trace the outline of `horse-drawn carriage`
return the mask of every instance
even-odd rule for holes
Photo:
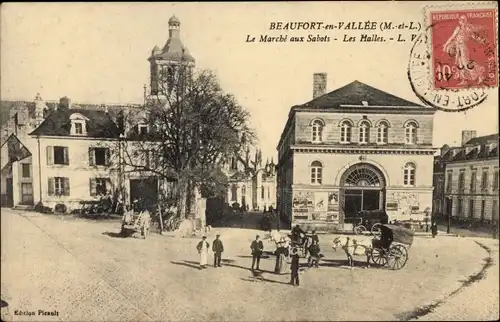
[[[388,216],[384,210],[367,210],[363,211],[359,211],[354,219],[353,228],[355,235],[361,235],[368,231],[373,235],[380,235],[380,227],[384,224],[388,224]]]
[[[135,212],[133,210],[126,212],[123,216],[121,229],[121,233],[122,237],[127,237],[132,235],[135,233],[139,233],[146,239],[150,232],[151,222],[151,217],[148,211]]]
[[[382,224],[380,226],[380,234],[375,236],[371,241],[362,239],[363,237],[339,237],[334,238],[332,247],[335,251],[339,246],[345,250],[348,257],[352,259],[352,255],[366,255],[366,265],[369,266],[370,262],[379,266],[385,266],[391,269],[396,270],[403,268],[406,264],[408,260],[408,251],[413,243],[414,236],[414,232],[401,226]]]
[[[413,243],[414,233],[410,230],[400,226],[390,225],[380,225],[380,238],[375,238],[372,240],[371,261],[375,264],[381,266],[386,266],[394,270],[402,269],[406,264],[408,260],[408,251]]]

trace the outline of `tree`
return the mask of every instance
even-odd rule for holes
[[[233,96],[223,92],[214,74],[206,70],[194,73],[191,67],[181,63],[175,67],[164,69],[159,76],[159,94],[149,97],[143,107],[130,109],[118,116],[118,122],[124,130],[126,136],[121,139],[117,155],[123,168],[120,172],[125,173],[129,172],[140,173],[145,176],[156,176],[162,183],[175,181],[176,189],[175,197],[178,218],[184,218],[189,207],[188,201],[194,189],[199,188],[206,194],[213,194],[220,191],[228,181],[220,170],[223,161],[235,154],[239,154],[254,142],[255,136],[249,125],[250,114],[239,105]]]

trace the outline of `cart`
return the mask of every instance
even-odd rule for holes
[[[399,226],[383,224],[380,227],[380,235],[372,239],[371,261],[375,264],[381,266],[385,266],[393,270],[398,270],[404,267],[408,260],[409,249],[413,243],[414,236],[414,232],[408,229]]]
[[[353,230],[356,235],[361,235],[368,231],[375,236],[380,235],[380,227],[384,224],[388,224],[388,216],[384,210],[367,210],[363,211],[359,211],[354,219],[357,222],[353,224]]]
[[[134,235],[135,233],[139,233],[146,239],[150,233],[151,219],[150,215],[148,211],[143,211],[139,213],[134,213],[133,211],[129,211],[123,215],[121,230],[122,237],[128,237]]]

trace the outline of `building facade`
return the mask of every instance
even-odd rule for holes
[[[343,225],[354,217],[359,210],[386,210],[391,219],[406,220],[422,220],[432,206],[433,155],[435,151],[432,147],[434,109],[410,102],[356,81],[325,95],[326,74],[322,73],[313,76],[313,101],[292,107],[278,146],[279,161],[277,166],[278,200],[278,210],[283,218],[294,224],[300,224],[311,228],[331,230],[343,229]]]
[[[226,201],[229,205],[237,204],[245,207],[245,209],[260,211],[267,210],[271,207],[276,209],[276,178],[275,165],[273,160],[267,160],[264,165],[262,161],[262,154],[260,150],[255,151],[253,160],[251,160],[250,151],[247,150],[244,157],[236,156],[224,164],[224,171],[229,179]]]
[[[444,184],[436,188],[435,202],[440,204],[438,214],[457,219],[463,219],[488,223],[497,223],[499,219],[499,161],[498,146],[499,134],[494,134],[480,137],[476,137],[476,131],[467,130],[462,132],[462,144],[458,147],[443,146],[440,156],[439,161],[443,166]]]
[[[114,105],[94,104],[75,104],[67,97],[63,97],[57,102],[46,102],[38,95],[33,102],[16,102],[2,101],[2,128],[7,129],[2,134],[2,202],[9,206],[42,204],[53,209],[56,204],[64,204],[69,211],[81,208],[81,201],[93,201],[109,195],[128,205],[139,198],[149,204],[156,204],[160,195],[167,199],[176,196],[174,179],[159,179],[154,173],[155,165],[154,142],[148,139],[152,131],[148,125],[152,122],[150,114],[141,104],[118,104]],[[180,22],[174,15],[169,21],[169,37],[163,49],[156,47],[149,58],[151,75],[151,95],[159,95],[159,90],[167,87],[164,75],[184,63],[194,68],[194,60],[180,40]],[[200,195],[196,194],[192,201],[194,205],[199,205]]]

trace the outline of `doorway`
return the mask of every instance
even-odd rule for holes
[[[7,200],[2,200],[2,206],[11,207],[13,207],[13,179],[11,178],[6,178],[6,195],[5,199]]]
[[[33,205],[33,188],[32,183],[22,183],[21,186],[21,204],[24,205]]]
[[[138,201],[143,209],[152,210],[157,203],[158,199],[158,182],[157,178],[153,177],[141,179],[130,179],[130,203],[134,205],[134,201]]]
[[[341,208],[341,214],[345,219],[356,217],[359,211],[384,209],[385,203],[384,193],[385,185],[385,179],[381,171],[376,167],[367,163],[358,163],[347,169],[343,174],[340,180],[340,196],[339,201]]]

